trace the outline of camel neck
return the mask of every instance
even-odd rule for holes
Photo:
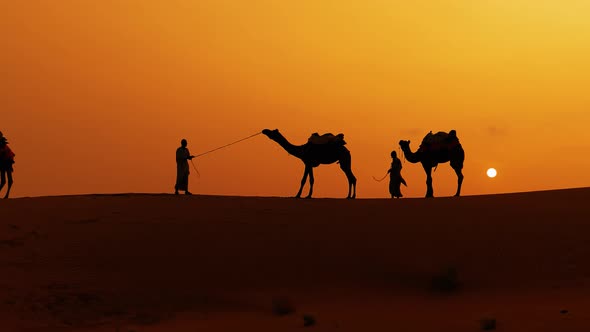
[[[420,162],[420,157],[418,152],[412,152],[410,147],[409,146],[406,148],[402,147],[402,151],[404,154],[406,160],[411,163],[415,163]]]
[[[298,158],[302,158],[302,146],[297,146],[290,143],[284,136],[280,135],[281,136],[277,137],[275,141],[282,147],[290,154]]]

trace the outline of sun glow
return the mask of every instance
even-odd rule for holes
[[[493,178],[496,177],[497,173],[496,169],[494,168],[489,168],[486,173],[489,178]]]

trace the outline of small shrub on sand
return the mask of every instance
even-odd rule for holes
[[[288,315],[293,313],[296,311],[294,305],[290,299],[284,296],[277,296],[272,299],[272,311],[274,315],[281,316]]]
[[[303,318],[304,323],[304,327],[308,327],[312,326],[316,324],[316,320],[314,316],[310,315],[304,315]]]
[[[480,324],[481,330],[486,331],[495,330],[496,328],[496,320],[495,318],[491,318],[487,317],[480,320]]]
[[[459,290],[461,284],[460,284],[457,272],[455,268],[452,267],[447,269],[441,273],[435,276],[431,280],[431,290],[436,292],[451,293]]]

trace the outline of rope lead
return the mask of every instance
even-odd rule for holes
[[[205,152],[194,156],[195,158],[201,156],[205,155],[207,154],[221,149],[232,145],[248,139],[256,136],[262,133],[263,132],[259,132],[257,133],[249,136],[233,142],[214,149]],[[194,163],[192,159],[191,158],[191,163],[193,167],[197,174],[198,178],[200,178],[200,174]]]
[[[259,133],[254,134],[236,141],[211,150],[205,152],[197,155],[194,157],[197,157],[205,155],[223,148],[227,147],[245,140],[249,139],[258,135],[262,134],[262,132],[257,132]]]

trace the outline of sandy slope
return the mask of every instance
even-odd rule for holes
[[[590,331],[590,188],[568,190],[454,198],[349,201],[337,199],[300,200],[280,198],[144,195],[138,194],[25,198],[0,201],[0,318],[5,331],[235,331],[248,328],[260,331],[289,331],[303,328],[302,314],[310,313],[317,319],[316,330],[359,331],[478,331],[481,317],[496,317],[499,331]],[[276,318],[270,310],[273,296],[287,295],[298,309],[295,314]],[[458,281],[458,289],[447,292],[439,290],[449,278]]]

